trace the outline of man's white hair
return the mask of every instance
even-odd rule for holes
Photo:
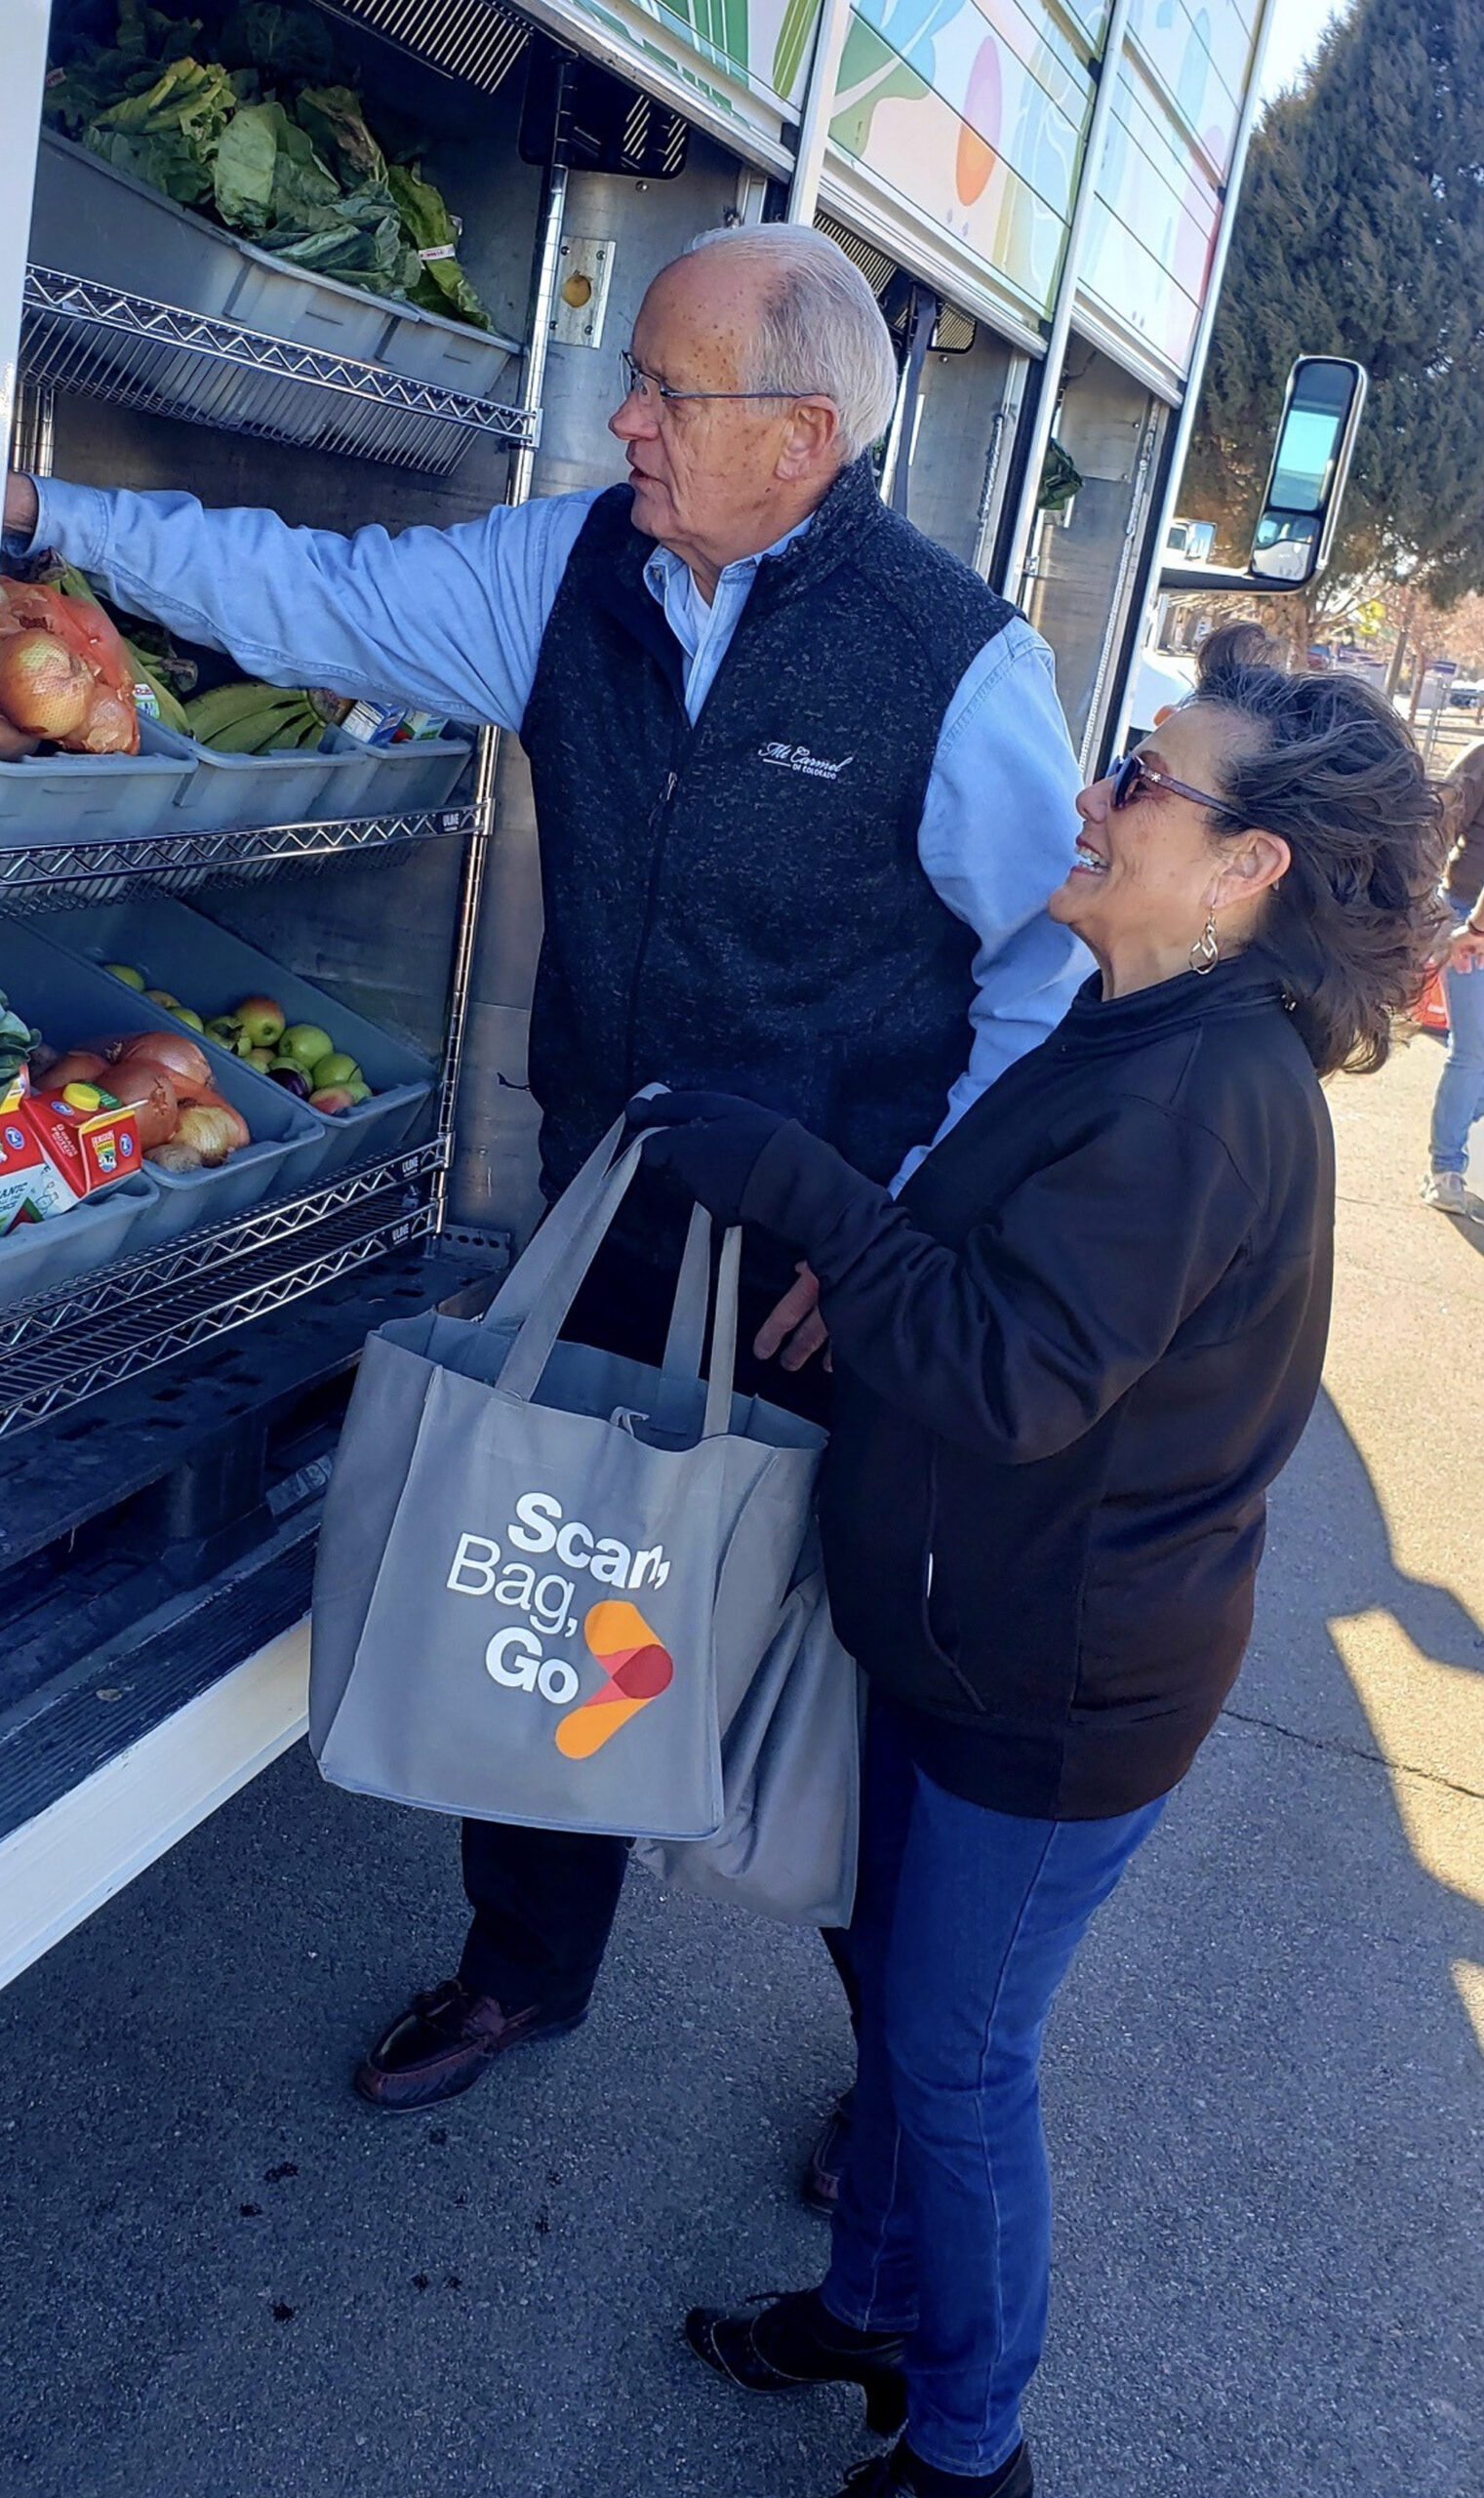
[[[770,281],[765,309],[743,368],[746,387],[778,390],[782,397],[826,395],[837,409],[842,460],[852,461],[887,429],[899,377],[890,334],[872,290],[860,268],[832,239],[804,223],[781,222],[711,229],[700,234],[686,252],[723,251],[763,270]]]

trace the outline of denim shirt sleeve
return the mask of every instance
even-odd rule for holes
[[[1047,916],[1044,904],[1071,867],[1078,821],[1072,804],[1082,778],[1057,697],[1051,650],[1026,623],[1017,618],[970,665],[949,705],[937,746],[919,831],[920,861],[938,895],[979,937],[965,1071],[951,1088],[938,1134],[910,1152],[892,1186],[900,1189],[939,1137],[943,1136],[1006,1068],[1044,1039],[1061,1019],[1093,965],[1078,939]]]
[[[541,640],[570,553],[598,491],[501,507],[452,528],[414,527],[395,537],[373,525],[350,537],[288,525],[266,508],[206,509],[186,493],[114,491],[39,479],[40,516],[31,544],[57,547],[124,607],[162,623],[190,640],[224,650],[249,673],[277,684],[324,686],[347,696],[406,702],[469,722],[518,729],[533,684]]]

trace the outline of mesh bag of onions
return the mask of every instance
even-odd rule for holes
[[[80,591],[0,578],[0,717],[23,738],[49,742],[66,750],[98,754],[138,752],[139,725],[134,694],[134,670],[121,637],[97,601]]]

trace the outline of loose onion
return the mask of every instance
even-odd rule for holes
[[[136,1060],[108,1072],[119,1100],[134,1110],[140,1146],[145,1152],[170,1141],[176,1134],[181,1108],[168,1072],[147,1061]]]
[[[252,1135],[246,1120],[239,1111],[210,1088],[204,1088],[193,1094],[191,1107],[201,1107],[219,1115],[230,1124],[232,1135],[231,1150],[235,1150],[252,1143]]]
[[[51,633],[30,629],[0,639],[0,706],[17,729],[55,741],[75,734],[88,716],[95,693],[95,681],[89,669]]]
[[[90,754],[136,753],[139,747],[138,714],[133,704],[110,692],[97,691],[94,695],[84,722],[78,731],[68,733],[70,741],[77,749]]]
[[[206,1168],[215,1168],[224,1161],[239,1141],[236,1130],[240,1124],[232,1113],[223,1109],[195,1106],[181,1109],[174,1143],[196,1148]]]
[[[118,1055],[120,1064],[140,1057],[179,1074],[192,1087],[210,1086],[211,1067],[203,1051],[183,1032],[150,1031],[127,1037]]]
[[[116,1093],[129,1077],[140,1079],[147,1075],[165,1078],[170,1084],[179,1108],[193,1106],[212,1093],[210,1086],[195,1084],[178,1070],[152,1059],[134,1057],[119,1062],[109,1069],[106,1080]]]
[[[203,1156],[196,1148],[174,1139],[162,1145],[146,1149],[144,1158],[153,1166],[175,1176],[183,1176],[203,1168]]]
[[[69,1082],[102,1083],[112,1073],[107,1062],[100,1055],[84,1050],[73,1050],[55,1060],[45,1070],[42,1080],[47,1089],[59,1090]]]

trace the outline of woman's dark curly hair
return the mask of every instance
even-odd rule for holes
[[[1260,743],[1227,758],[1221,790],[1246,827],[1263,827],[1288,842],[1293,863],[1271,893],[1254,944],[1275,962],[1298,1026],[1319,1073],[1374,1070],[1388,1055],[1394,1018],[1415,1006],[1447,913],[1438,898],[1445,854],[1441,807],[1409,731],[1384,699],[1352,674],[1288,671],[1259,625],[1235,623],[1211,634],[1201,650],[1195,703],[1220,705],[1257,730]],[[1231,837],[1229,820],[1212,818],[1216,838]]]

